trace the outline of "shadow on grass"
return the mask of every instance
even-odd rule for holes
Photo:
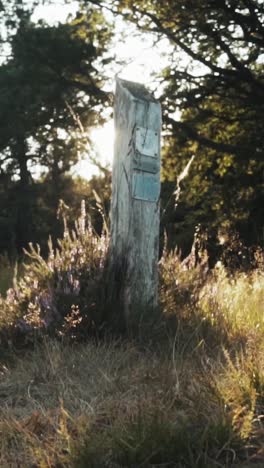
[[[231,422],[223,418],[209,424],[201,415],[194,420],[185,420],[184,414],[179,412],[172,416],[160,411],[157,404],[151,413],[149,408],[142,406],[139,411],[126,419],[114,421],[111,427],[88,434],[74,450],[73,465],[79,468],[96,468],[108,466],[135,468],[167,467],[190,468],[229,467],[233,466],[236,451],[240,449],[242,445],[241,441],[232,428]]]
[[[131,389],[138,385],[137,381],[131,381],[131,387],[127,388],[123,397],[124,401],[112,401],[113,407],[105,419],[99,413],[92,425],[87,422],[87,428],[80,435],[75,427],[69,437],[68,466],[83,468],[101,468],[105,467],[128,468],[173,467],[184,468],[229,467],[242,466],[247,457],[244,448],[246,440],[240,437],[239,431],[234,427],[231,410],[226,408],[225,401],[213,379],[211,365],[219,366],[219,355],[224,345],[228,347],[229,341],[226,332],[203,317],[198,309],[191,307],[182,309],[182,315],[176,313],[162,314],[158,308],[153,311],[145,310],[135,316],[127,330],[115,330],[105,322],[95,325],[87,322],[85,334],[83,330],[85,321],[79,321],[76,317],[63,328],[63,322],[52,330],[36,330],[33,334],[18,336],[17,331],[11,327],[6,332],[11,340],[0,348],[1,360],[12,359],[11,365],[15,365],[16,356],[38,346],[47,333],[67,347],[67,353],[70,345],[78,346],[78,342],[93,341],[98,348],[107,341],[119,339],[120,349],[124,342],[130,342],[144,356],[153,355],[157,356],[158,364],[154,370],[151,364],[140,378],[148,388],[156,388],[151,399],[146,399],[143,393],[136,406],[130,396]],[[172,362],[166,368],[167,374],[162,377],[164,361]]]

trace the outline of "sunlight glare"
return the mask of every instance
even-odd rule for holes
[[[168,41],[162,41],[153,47],[153,36],[144,34],[139,37],[136,33],[136,29],[134,25],[127,25],[122,18],[115,18],[116,39],[112,45],[112,51],[118,59],[108,71],[108,80],[106,84],[105,91],[114,92],[115,82],[115,75],[127,80],[141,83],[152,89],[157,85],[153,76],[168,64],[167,54],[163,51],[168,51],[170,47]],[[101,165],[112,166],[114,143],[114,126],[113,121],[109,121],[104,126],[92,130],[90,135],[95,147]],[[67,5],[56,4],[39,6],[35,9],[32,19],[36,22],[42,19],[49,24],[54,25],[58,23],[67,21],[69,15],[74,17],[78,10],[79,6],[78,1],[73,1]],[[99,169],[89,159],[89,154],[87,157],[79,162],[74,169],[73,174],[89,179],[95,174],[99,175]],[[106,18],[113,19],[112,14],[106,11]]]
[[[95,150],[98,155],[98,160],[102,166],[111,168],[112,164],[114,147],[114,124],[112,119],[103,126],[99,128],[94,128],[91,132],[90,136],[95,148]],[[83,159],[75,166],[74,170],[74,174],[79,175],[86,179],[90,179],[92,175],[99,175],[100,171],[96,165],[89,159],[89,154],[87,158]]]
[[[77,1],[73,1],[71,4],[65,5],[56,4],[44,5],[40,5],[36,7],[32,16],[32,22],[37,22],[40,20],[45,20],[48,24],[53,25],[57,23],[64,23],[70,15],[75,15],[79,9],[79,5]]]

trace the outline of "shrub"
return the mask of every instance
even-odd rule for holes
[[[29,250],[24,252],[30,260],[24,265],[25,274],[17,283],[15,287],[8,290],[6,298],[0,298],[0,329],[2,337],[8,336],[8,331],[29,335],[43,330],[60,329],[60,333],[73,332],[82,324],[82,330],[86,330],[88,326],[93,326],[96,321],[101,321],[98,316],[102,302],[102,284],[108,249],[108,236],[104,232],[100,237],[95,234],[85,212],[85,206],[83,202],[80,218],[76,222],[75,229],[70,232],[65,221],[64,238],[58,241],[58,246],[55,250],[50,239],[49,242],[49,251],[47,259],[43,259],[38,246],[29,245]]]

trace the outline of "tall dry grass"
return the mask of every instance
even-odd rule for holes
[[[18,282],[16,291],[10,292],[6,300],[1,298],[0,328],[2,335],[8,331],[8,339],[0,342],[0,466],[7,467],[180,467],[262,467],[264,463],[264,338],[263,315],[264,274],[260,267],[249,273],[238,272],[230,274],[222,265],[209,272],[203,265],[187,269],[176,253],[165,253],[160,263],[160,317],[149,330],[141,329],[140,335],[113,337],[78,333],[78,329],[89,325],[90,309],[85,309],[85,303],[97,314],[96,302],[103,278],[102,273],[104,258],[102,241],[94,238],[91,230],[80,224],[75,234],[65,238],[59,251],[44,261],[36,250],[31,251],[31,263],[25,277]],[[32,304],[42,306],[39,317],[43,321],[51,309],[45,311],[47,292],[52,301],[46,303],[53,304],[60,316],[52,329],[40,327],[41,333],[32,335],[32,325],[29,331],[30,339],[19,342],[18,346],[12,331],[19,319],[32,324]],[[12,321],[3,315],[11,310]],[[90,258],[92,268],[87,269],[85,264]],[[35,320],[33,330],[39,330]]]

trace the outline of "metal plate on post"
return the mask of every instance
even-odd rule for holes
[[[151,158],[153,157],[143,155],[137,152],[136,153],[133,160],[133,169],[141,171],[155,174],[158,173],[159,169],[159,162],[157,158]]]
[[[142,127],[137,126],[135,132],[136,132],[135,139],[135,144],[136,148],[135,148],[138,153],[154,158],[158,158],[159,144],[158,136],[158,132],[156,132],[150,129]]]
[[[143,172],[139,172],[133,171],[132,190],[132,195],[134,199],[152,202],[158,202],[160,194],[160,189],[159,176]]]

